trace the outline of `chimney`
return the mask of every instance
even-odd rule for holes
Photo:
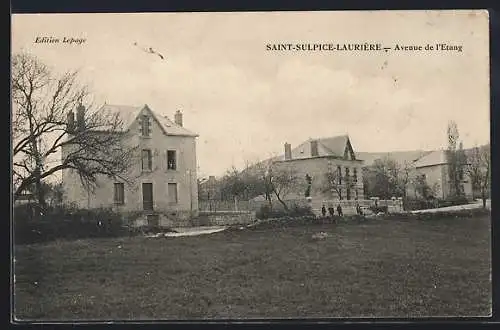
[[[318,150],[318,142],[317,140],[313,140],[310,142],[311,152],[311,157],[317,157],[319,155]]]
[[[73,111],[69,111],[67,115],[67,132],[71,134],[74,132],[75,126],[75,120],[74,113]]]
[[[182,127],[183,125],[183,119],[182,114],[180,110],[177,110],[174,117],[175,121],[176,124]]]
[[[76,121],[76,127],[77,131],[83,131],[85,128],[85,118],[84,120],[85,107],[80,103],[78,107],[77,106]]]
[[[291,146],[291,144],[287,143],[284,144],[285,152],[285,160],[289,160],[292,159]]]

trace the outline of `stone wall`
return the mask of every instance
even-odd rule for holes
[[[154,226],[165,227],[169,228],[176,227],[189,227],[194,225],[191,216],[189,212],[179,212],[174,215],[173,214],[157,212],[147,213],[149,212],[131,212],[123,214],[123,223],[133,227]]]
[[[224,211],[220,212],[200,212],[197,218],[193,219],[193,225],[204,226],[218,226],[241,225],[249,224],[256,221],[255,212],[243,211]]]

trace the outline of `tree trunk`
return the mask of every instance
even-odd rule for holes
[[[46,206],[44,193],[41,182],[40,175],[40,169],[36,169],[38,170],[35,170],[35,192],[36,196],[35,197],[38,203],[35,218],[37,220],[41,217],[41,213],[44,211]]]
[[[272,202],[271,195],[267,190],[265,194],[266,199],[268,202],[270,210],[272,210],[273,207]]]
[[[483,189],[482,194],[482,199],[483,205],[483,209],[486,209],[486,195]]]
[[[285,210],[286,211],[290,210],[289,209],[285,202],[282,200],[278,194],[276,194],[276,196],[278,200],[283,206]]]

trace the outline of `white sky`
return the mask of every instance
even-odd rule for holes
[[[465,147],[489,142],[489,82],[488,17],[485,11],[415,12],[380,12],[308,12],[228,13],[91,14],[62,14],[14,15],[12,19],[12,51],[29,51],[57,70],[79,69],[83,80],[89,83],[97,98],[111,103],[137,105],[148,104],[153,110],[171,116],[178,109],[183,110],[185,127],[200,134],[197,146],[198,152],[199,176],[220,175],[232,165],[241,167],[246,160],[262,159],[281,152],[286,141],[295,146],[310,137],[325,137],[349,133],[355,151],[384,151],[441,148],[446,146],[446,125],[449,120],[456,120]],[[332,42],[336,43],[377,42],[393,47],[395,43],[410,45],[441,42],[463,46],[463,52],[379,53],[295,52],[268,52],[265,44],[280,42]],[[83,45],[34,44],[35,37],[71,37],[88,39]],[[153,48],[164,55],[167,60],[143,52],[133,46],[134,42]]]

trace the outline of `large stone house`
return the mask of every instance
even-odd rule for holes
[[[446,199],[450,196],[451,190],[451,182],[449,178],[449,164],[445,150],[437,150],[435,151],[429,152],[415,161],[412,165],[412,172],[411,177],[413,178],[407,188],[407,196],[411,198],[422,198],[422,191],[418,188],[419,184],[425,183],[429,189],[429,194],[438,199]],[[469,199],[473,199],[472,183],[465,170],[462,175],[460,186],[465,197]]]
[[[292,169],[299,177],[308,178],[311,184],[310,197],[314,200],[360,200],[364,199],[363,181],[362,174],[363,161],[358,159],[351,143],[348,135],[344,135],[334,137],[313,139],[309,139],[294,148],[287,142],[284,146],[284,155],[274,160],[273,165],[280,168]]]
[[[111,207],[122,213],[133,212],[143,214],[142,220],[160,221],[184,221],[198,214],[198,192],[196,166],[196,134],[183,127],[182,112],[176,111],[174,121],[154,111],[146,105],[138,106],[103,105],[102,110],[118,113],[123,122],[124,133],[123,138],[124,143],[137,148],[140,155],[132,165],[127,176],[132,179],[127,182],[102,176],[98,180],[98,187],[92,192],[85,190],[81,184],[77,173],[70,169],[63,170],[63,176],[64,198],[66,202],[76,203],[80,208],[90,208]],[[62,149],[63,158],[72,149],[70,145]],[[79,108],[77,116],[83,116],[84,109]]]

